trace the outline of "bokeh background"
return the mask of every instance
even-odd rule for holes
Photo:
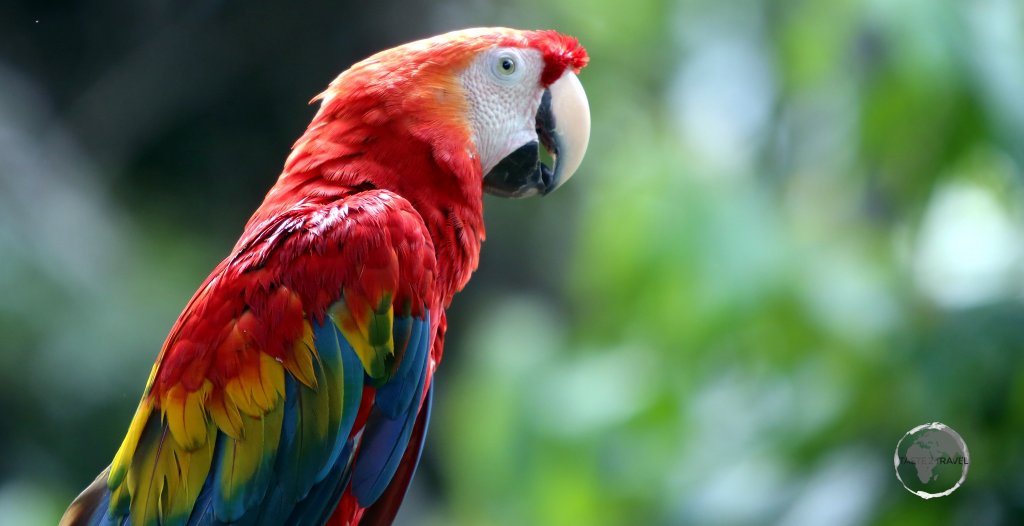
[[[438,401],[423,465],[399,520],[404,525],[830,524],[1024,524],[1024,5],[1015,0],[669,0],[629,2],[608,0],[245,2],[88,0],[72,3],[8,0],[0,8],[0,525],[53,525],[68,502],[113,456],[165,333],[197,285],[229,249],[316,108],[305,104],[343,68],[377,50],[446,30],[477,25],[556,28],[581,38],[593,60],[581,77],[591,97],[594,121],[590,155],[573,181],[551,197],[517,202],[487,199],[488,232],[479,272],[449,312],[448,351],[437,379]],[[971,448],[968,482],[952,496],[926,502],[900,488],[891,461],[898,438],[917,424],[938,420],[956,428]]]

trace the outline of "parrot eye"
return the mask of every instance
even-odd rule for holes
[[[517,64],[514,58],[508,55],[499,56],[495,63],[495,72],[501,76],[511,76],[517,71]]]
[[[514,48],[498,48],[492,50],[483,57],[479,65],[493,79],[502,85],[509,86],[519,84],[530,69],[530,63],[523,55],[521,50]]]

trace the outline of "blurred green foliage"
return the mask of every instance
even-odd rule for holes
[[[290,9],[203,5],[176,19],[152,5],[142,27],[164,28],[150,40],[141,29],[103,38],[81,17],[23,7],[5,18],[12,37],[0,57],[0,287],[0,409],[9,417],[0,434],[0,524],[49,524],[113,454],[164,333],[196,285],[228,248],[311,112],[301,104],[342,68],[373,50],[452,28],[476,25],[551,27],[580,37],[593,59],[581,77],[590,97],[594,120],[591,152],[573,182],[548,198],[518,202],[487,200],[488,239],[477,276],[455,303],[426,458],[399,521],[404,524],[923,524],[1015,524],[1024,519],[1024,264],[1024,7],[1012,0],[833,0],[587,2],[522,0],[502,7],[457,3],[336,7],[301,4],[304,16],[281,16]],[[967,483],[950,497],[925,502],[901,488],[892,469],[892,453],[903,432],[928,421],[943,421],[964,436],[972,456]],[[87,61],[61,78],[44,61],[69,50],[41,42],[34,18],[110,46],[129,57],[97,79],[105,48],[84,46]],[[160,37],[185,47],[165,68],[201,61],[179,80],[165,71],[134,67],[132,56],[163,58]],[[117,83],[146,86],[165,78],[168,102],[117,96]],[[104,123],[104,107],[126,122],[152,104],[164,105],[127,131]]]

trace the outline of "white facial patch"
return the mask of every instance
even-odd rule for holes
[[[525,144],[537,140],[536,127],[536,116],[543,93],[539,80],[545,64],[541,54],[538,50],[517,48],[495,48],[483,53],[462,73],[461,80],[470,108],[470,120],[473,130],[473,139],[480,157],[483,173],[487,173],[505,157]]]

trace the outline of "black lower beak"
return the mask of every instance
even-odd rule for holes
[[[555,122],[551,107],[551,91],[545,90],[536,118],[537,134],[540,141],[532,141],[518,148],[499,162],[483,179],[484,190],[491,194],[503,197],[518,198],[547,194],[557,186],[552,168],[541,162],[539,149],[542,144],[557,161],[558,147],[554,138]]]
[[[544,194],[551,183],[552,170],[539,161],[539,144],[535,140],[522,146],[506,157],[485,176],[483,181],[486,192],[502,197],[519,198],[532,196],[539,193]]]

